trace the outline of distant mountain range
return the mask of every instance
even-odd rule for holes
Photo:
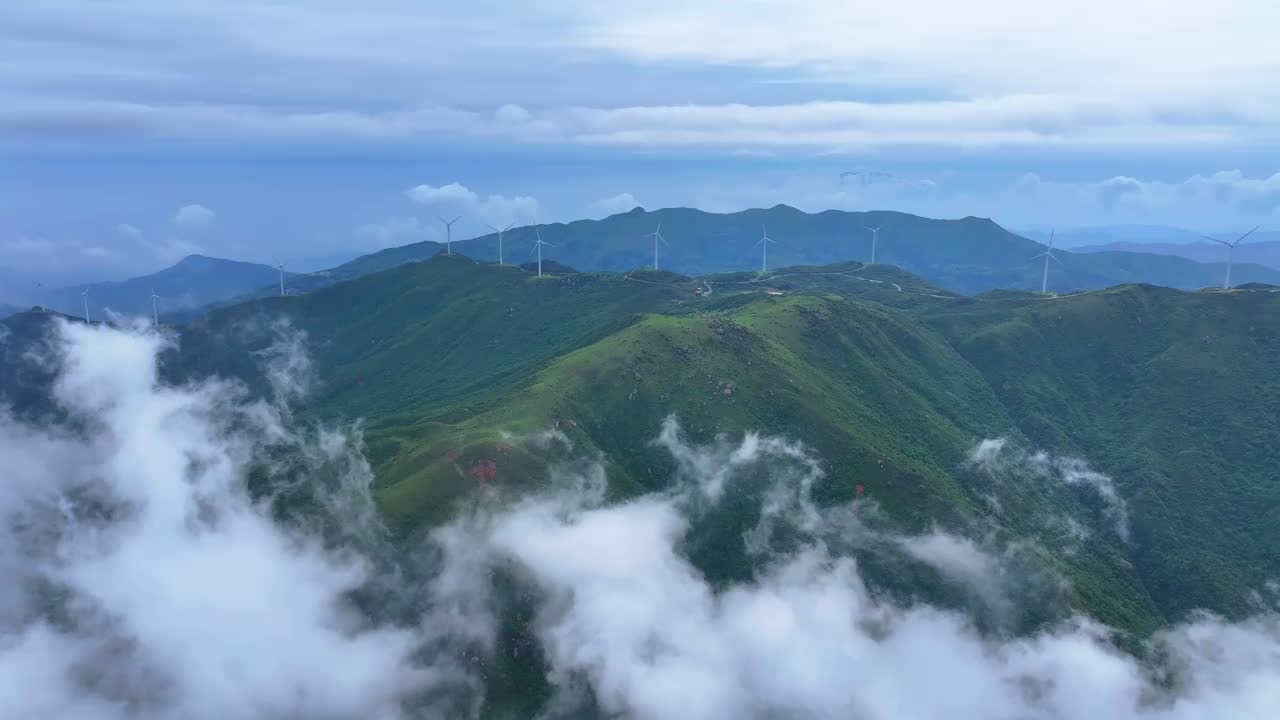
[[[1116,251],[1150,253],[1180,257],[1203,263],[1221,262],[1227,253],[1226,249],[1221,245],[1203,240],[1199,242],[1187,243],[1156,243],[1118,242],[1078,247],[1074,251],[1079,253],[1108,252]],[[1248,262],[1280,270],[1280,240],[1253,242],[1251,238],[1240,244],[1235,253],[1236,262]],[[1229,240],[1227,235],[1217,236]]]
[[[1012,233],[988,219],[937,220],[896,212],[847,212],[831,210],[812,215],[782,204],[772,208],[720,214],[685,208],[646,211],[640,208],[603,219],[523,227],[504,234],[504,261],[518,265],[531,260],[536,232],[553,247],[544,248],[544,256],[586,272],[625,271],[653,265],[653,240],[645,236],[659,227],[668,244],[658,247],[659,267],[690,275],[758,269],[762,256],[758,242],[764,228],[775,242],[768,246],[769,266],[824,264],[870,258],[872,233],[866,227],[881,227],[876,261],[903,268],[945,289],[970,294],[998,288],[1039,290],[1043,265],[1032,259],[1045,249],[1041,243]],[[1051,271],[1050,289],[1060,291],[1091,289],[1127,283],[1145,283],[1184,289],[1195,289],[1220,284],[1226,267],[1221,263],[1201,263],[1174,256],[1127,251],[1080,253],[1060,251]],[[444,250],[437,242],[420,242],[363,256],[325,272],[295,280],[290,287],[305,291],[428,258]],[[494,234],[452,243],[454,251],[484,262],[498,260],[498,237]],[[1233,275],[1236,282],[1280,283],[1280,270],[1237,261]]]
[[[1225,259],[1225,250],[1220,245],[1207,241],[1202,234],[1192,230],[1167,226],[1122,225],[1072,229],[1055,232],[1055,245],[1077,252],[1127,252],[1150,253],[1180,257],[1203,263],[1222,263]],[[1236,261],[1259,264],[1280,270],[1280,231],[1258,230],[1242,243],[1236,253]],[[1238,230],[1205,233],[1205,235],[1233,241],[1243,232]],[[1043,242],[1048,240],[1049,231],[1022,231],[1024,236]]]
[[[151,293],[159,295],[159,307],[162,314],[193,310],[209,304],[239,296],[260,288],[277,286],[279,272],[270,266],[208,257],[199,255],[191,255],[172,266],[158,272],[118,282],[95,283],[80,287],[55,288],[43,290],[31,289],[23,302],[27,305],[41,305],[75,316],[82,316],[84,302],[81,292],[87,288],[91,316],[101,316],[107,309],[121,314],[150,316],[152,312]]]
[[[648,211],[639,208],[607,218],[515,228],[504,235],[504,261],[510,265],[531,262],[537,233],[552,246],[544,248],[545,265],[556,263],[560,271],[626,271],[653,266],[653,232],[660,227],[666,242],[657,249],[659,266],[691,276],[758,269],[763,259],[759,239],[765,229],[773,240],[768,249],[769,267],[870,260],[872,227],[880,227],[877,262],[905,269],[944,289],[969,295],[995,289],[1039,290],[1044,266],[1033,258],[1045,249],[1037,240],[1015,234],[984,218],[942,220],[889,211],[805,213],[785,205],[720,215],[686,207]],[[1226,271],[1219,245],[1208,244],[1143,243],[1132,238],[1195,236],[1189,231],[1157,226],[1122,226],[1066,231],[1057,235],[1061,247],[1082,239],[1111,241],[1056,252],[1060,262],[1050,265],[1050,289],[1059,292],[1092,289],[1130,283],[1143,283],[1192,290],[1221,283]],[[160,312],[178,320],[189,319],[211,305],[224,305],[279,294],[277,269],[269,266],[194,255],[163,271],[123,281],[88,284],[91,315],[110,310],[127,315],[150,315],[152,290],[160,296]],[[408,263],[426,260],[445,249],[437,242],[420,242],[364,255],[323,271],[285,274],[289,293],[306,292]],[[0,280],[9,294],[0,293],[0,302],[18,308],[41,304],[78,317],[84,313],[80,286],[39,291],[19,273],[0,271]],[[1233,282],[1280,284],[1280,242],[1246,242],[1237,252]],[[492,234],[453,243],[454,251],[480,261],[498,260],[498,237]],[[1121,233],[1130,240],[1114,240]]]

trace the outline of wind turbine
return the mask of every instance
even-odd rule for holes
[[[883,223],[882,225],[873,228],[869,226],[864,226],[864,228],[872,232],[873,236],[873,241],[871,255],[870,264],[876,264],[876,256],[878,241],[878,231],[884,227]]]
[[[285,297],[284,273],[285,263],[280,263],[276,266],[279,273],[279,278],[280,296]]]
[[[150,296],[153,307],[153,322],[155,327],[159,327],[158,314],[158,301],[159,297],[152,288]]]
[[[767,237],[767,229],[762,224],[762,238],[754,245],[762,247],[762,267],[761,274],[767,273],[767,248],[769,243],[775,243],[777,242]]]
[[[535,232],[537,235],[537,239],[535,243],[535,247],[537,252],[538,264],[538,277],[542,277],[542,255],[541,250],[542,246],[556,247],[554,244],[543,241],[540,236],[540,231],[535,227]]]
[[[91,323],[89,315],[89,308],[87,299],[90,288],[84,287],[81,292],[84,305],[84,316],[86,323]]]
[[[664,237],[660,234],[661,223],[659,223],[656,230],[652,233],[646,235],[645,237],[652,237],[654,241],[654,257],[653,268],[655,271],[659,269],[658,262],[658,246],[660,241],[664,245],[668,245]]]
[[[493,230],[497,233],[499,243],[499,265],[503,265],[503,234],[516,224],[513,222],[505,228],[500,229],[491,225],[486,226]]]
[[[1047,279],[1050,259],[1060,263],[1062,262],[1053,254],[1053,247],[1055,231],[1051,230],[1051,234],[1047,248],[1045,252],[1035,256],[1032,259],[1044,257],[1044,265],[1042,279],[1042,294],[1047,294]]]
[[[1228,259],[1226,273],[1223,288],[1230,289],[1230,282],[1234,251],[1237,246],[1258,229],[1258,226],[1255,227],[1241,236],[1235,242],[1229,242],[1207,236],[1201,236],[1207,239],[1219,243],[1228,247]]]
[[[452,225],[460,219],[460,216],[456,217],[451,221],[446,221],[442,216],[437,218],[445,225],[447,237],[446,254],[451,256],[451,231]]]

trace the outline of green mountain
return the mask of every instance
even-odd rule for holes
[[[125,315],[148,316],[152,314],[151,292],[160,296],[158,305],[162,314],[180,313],[239,296],[265,286],[278,287],[278,270],[265,265],[192,255],[170,267],[154,273],[118,282],[96,283],[81,287],[54,288],[38,292],[29,302],[49,307],[68,314],[83,316],[82,290],[87,289],[91,317],[101,317],[107,309]]]
[[[939,525],[1031,548],[1032,563],[1069,580],[1062,601],[1139,637],[1203,607],[1237,618],[1250,611],[1250,592],[1280,574],[1280,426],[1280,381],[1273,366],[1280,353],[1280,293],[1271,288],[1193,293],[1138,284],[1057,297],[1010,291],[962,297],[897,268],[847,263],[692,278],[663,270],[533,276],[525,269],[481,263],[458,254],[400,266],[302,295],[259,300],[221,309],[180,329],[181,344],[164,363],[175,378],[217,373],[263,384],[256,356],[277,338],[281,318],[305,332],[317,379],[308,410],[331,420],[363,418],[381,509],[403,534],[442,522],[479,487],[471,469],[481,467],[498,486],[519,486],[544,476],[552,458],[510,437],[556,427],[582,450],[607,457],[612,494],[619,498],[666,486],[674,471],[672,456],[652,444],[666,417],[675,415],[695,443],[755,430],[803,441],[821,458],[827,475],[815,493],[822,503],[838,503],[865,492],[901,532],[920,533]],[[754,511],[747,496],[690,555],[710,577],[734,578],[753,571],[738,542]],[[890,588],[936,594],[930,582],[870,555],[858,558]],[[976,469],[966,460],[979,442],[999,437],[1009,446],[1011,465],[995,475]],[[48,316],[26,312],[3,322],[12,337],[37,338]],[[0,381],[12,403],[32,405],[33,376],[20,383],[11,367]],[[1037,612],[1062,612],[1046,601]],[[1033,612],[1018,623],[1045,619]]]

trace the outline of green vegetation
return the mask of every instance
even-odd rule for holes
[[[165,369],[175,378],[217,373],[262,383],[260,353],[277,338],[279,318],[305,333],[317,380],[308,409],[326,419],[363,419],[381,507],[395,526],[407,532],[446,520],[454,503],[484,485],[508,487],[544,482],[552,455],[518,438],[556,427],[574,441],[578,453],[602,452],[616,498],[663,487],[673,475],[671,456],[652,444],[665,417],[674,414],[695,443],[756,431],[802,441],[821,458],[826,475],[816,495],[825,504],[846,501],[860,485],[898,531],[923,532],[939,524],[1007,544],[1033,540],[1032,563],[1068,578],[1070,603],[1139,637],[1202,606],[1236,617],[1248,612],[1249,593],[1280,573],[1279,377],[1280,295],[1262,286],[1234,292],[1187,292],[1137,285],[1060,297],[1005,290],[968,298],[948,292],[896,267],[847,263],[692,278],[660,270],[533,277],[526,269],[482,263],[456,254],[396,267],[296,297],[263,299],[219,310],[181,330],[180,348],[165,357]],[[996,479],[967,466],[966,455],[982,438],[1007,437],[1012,446],[1082,459],[1112,478],[1129,507],[1131,536],[1120,538],[1093,491],[1024,471]],[[750,572],[721,537],[693,554],[713,578]],[[36,378],[6,372],[0,383],[13,403],[29,403]],[[4,322],[13,338],[38,338],[41,316],[26,312]],[[1063,541],[1072,523],[1089,529],[1084,539]]]

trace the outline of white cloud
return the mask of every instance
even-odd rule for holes
[[[212,224],[216,219],[216,214],[208,208],[198,204],[191,204],[180,208],[171,219],[172,224],[185,228],[201,228]]]
[[[595,201],[589,206],[595,217],[604,217],[625,212],[643,205],[630,193],[623,193]]]
[[[400,698],[424,679],[408,658],[418,639],[413,631],[373,625],[352,606],[347,593],[370,582],[372,569],[355,544],[332,550],[314,533],[277,524],[270,508],[250,500],[246,486],[248,471],[275,451],[286,451],[313,483],[334,475],[359,489],[368,487],[368,469],[341,436],[294,431],[282,407],[248,400],[236,385],[218,382],[174,388],[158,382],[157,355],[166,342],[156,334],[59,323],[55,346],[61,350],[56,400],[83,428],[83,434],[27,427],[0,413],[0,446],[11,460],[0,496],[0,568],[7,579],[0,591],[0,716],[79,720],[137,720],[166,717],[397,717]]]
[[[367,494],[369,469],[344,435],[298,427],[284,404],[250,400],[238,385],[217,381],[172,388],[159,380],[156,355],[166,341],[145,332],[63,324],[56,344],[63,352],[55,397],[83,426],[77,434],[30,427],[0,414],[0,444],[8,463],[0,510],[0,543],[0,715],[65,720],[133,720],[284,717],[375,718],[478,716],[484,711],[483,679],[501,650],[545,672],[554,708],[564,716],[595,706],[606,713],[638,718],[849,717],[1175,720],[1264,717],[1280,700],[1280,620],[1270,613],[1235,625],[1205,615],[1153,638],[1154,656],[1173,672],[1164,679],[1112,646],[1103,627],[1074,620],[1022,639],[984,635],[959,613],[889,602],[870,588],[848,550],[876,534],[856,520],[873,509],[865,499],[845,507],[817,508],[808,493],[823,471],[801,444],[759,435],[692,446],[670,420],[657,443],[671,451],[679,469],[671,490],[605,505],[607,479],[601,462],[557,461],[545,494],[513,499],[494,487],[431,536],[442,562],[424,578],[380,570],[387,552]],[[761,496],[761,522],[787,529],[752,559],[757,572],[713,583],[685,555],[705,529],[718,527],[724,499]],[[1004,569],[977,544],[937,531],[899,544],[913,555],[978,585]],[[312,492],[306,525],[250,499],[245,484],[254,466],[285,488]],[[349,591],[359,587],[390,600],[411,599],[396,623],[353,606]],[[506,636],[497,620],[515,596],[531,608],[529,638]],[[300,374],[297,336],[267,356],[269,378]],[[572,452],[560,442],[542,445],[544,452]],[[286,381],[280,400],[297,390]]]
[[[985,637],[960,615],[921,605],[899,607],[878,598],[861,577],[857,564],[828,541],[847,537],[850,527],[833,525],[844,515],[825,513],[801,535],[794,549],[771,555],[750,580],[713,584],[682,553],[697,539],[699,524],[727,488],[744,495],[755,474],[776,462],[795,463],[811,477],[795,444],[757,436],[700,447],[686,445],[669,422],[659,443],[675,453],[683,481],[670,491],[615,505],[601,505],[603,479],[556,478],[561,490],[459,520],[449,528],[467,539],[453,544],[467,554],[453,571],[474,578],[482,567],[509,564],[536,586],[542,601],[534,623],[557,695],[551,703],[566,713],[597,704],[605,714],[639,718],[685,717],[693,720],[752,717],[983,718],[1176,720],[1203,716],[1248,718],[1280,699],[1280,619],[1270,615],[1235,626],[1207,616],[1157,636],[1152,642],[1174,671],[1170,685],[1155,681],[1147,669],[1112,646],[1105,628],[1076,619],[1022,640]],[[1000,563],[972,543],[939,532],[900,542],[908,552],[970,583],[989,588]],[[788,477],[776,485],[795,487]]]
[[[541,213],[541,208],[537,199],[529,196],[517,196],[510,198],[496,194],[482,197],[457,181],[439,187],[426,184],[418,185],[406,191],[407,196],[415,203],[442,213],[459,213],[472,222],[502,227],[512,223],[536,223]],[[455,230],[455,239],[461,238]]]
[[[1064,456],[1055,456],[1044,450],[1030,452],[1009,442],[1007,438],[983,439],[968,453],[970,463],[997,480],[1032,477],[1061,483],[1068,486],[1087,486],[1103,504],[1103,513],[1109,518],[1116,533],[1123,540],[1129,540],[1130,526],[1129,509],[1126,501],[1119,493],[1112,478],[1094,470],[1083,459]]]
[[[1197,174],[1182,180],[1149,179],[1119,176],[1093,181],[1057,181],[1029,173],[1010,187],[1010,192],[1024,200],[1030,197],[1054,214],[1065,219],[1075,216],[1096,217],[1100,211],[1103,217],[1115,221],[1143,222],[1158,219],[1162,222],[1187,224],[1193,227],[1204,227],[1207,218],[1228,218],[1209,222],[1227,224],[1264,223],[1280,212],[1280,172],[1267,176],[1251,177],[1239,170],[1224,170],[1205,174]]]
[[[204,249],[199,245],[181,237],[153,239],[139,228],[131,224],[121,223],[116,228],[119,233],[130,240],[139,248],[148,251],[156,262],[166,265],[173,263],[189,255],[203,253]],[[184,225],[177,222],[177,215],[174,219],[175,224]]]

